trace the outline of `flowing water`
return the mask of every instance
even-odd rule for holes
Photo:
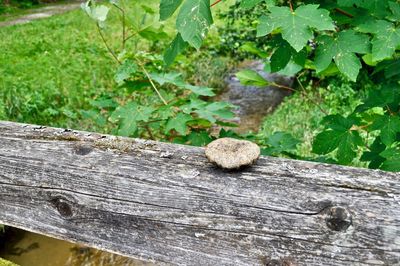
[[[235,75],[231,74],[226,79],[226,90],[217,98],[220,100],[229,102],[239,107],[235,112],[237,117],[235,122],[240,126],[234,130],[239,133],[245,133],[249,131],[257,132],[265,116],[272,112],[283,100],[286,96],[290,95],[291,91],[272,86],[260,87],[242,85]],[[241,64],[238,71],[241,69],[250,69],[257,72],[266,79],[271,82],[289,87],[293,87],[293,78],[277,74],[264,73],[264,64],[259,61],[248,61]]]
[[[0,257],[15,263],[21,266],[105,266],[138,266],[151,265],[153,264],[143,262],[118,255],[90,248],[41,235],[13,228],[7,228],[6,234],[0,238]]]

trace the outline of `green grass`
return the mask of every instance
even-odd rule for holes
[[[47,19],[34,21],[28,24],[0,28],[0,93],[0,119],[64,127],[88,128],[79,122],[79,111],[88,107],[89,100],[103,93],[110,93],[114,90],[115,84],[113,78],[116,65],[107,52],[98,34],[94,23],[79,9],[68,13]],[[113,36],[109,36],[111,41],[117,39]]]
[[[0,266],[18,266],[18,265],[9,261],[5,260],[1,258],[0,259]]]
[[[288,132],[301,141],[301,143],[298,147],[297,154],[304,157],[311,156],[312,145],[312,141],[315,135],[320,132],[322,128],[321,123],[322,118],[325,116],[324,112],[330,114],[338,114],[345,115],[350,114],[361,101],[364,89],[360,91],[353,89],[354,85],[339,78],[329,80],[330,85],[316,87],[308,86],[304,89],[306,93],[296,93],[286,98],[282,104],[272,114],[265,118],[260,132],[260,136],[271,136],[274,132],[283,131]]]
[[[75,10],[62,15],[58,15],[47,19],[37,20],[27,24],[0,28],[0,105],[0,119],[28,123],[60,127],[65,127],[104,132],[102,128],[97,127],[94,122],[82,118],[81,111],[91,108],[90,101],[103,95],[123,95],[125,92],[118,88],[113,78],[117,65],[106,49],[98,33],[94,22],[84,14],[83,10]],[[192,49],[184,62],[175,65],[175,69],[182,70],[189,81],[204,84],[222,86],[221,82],[224,72],[229,64],[208,54],[206,47],[200,53]],[[106,38],[112,48],[118,51],[121,38],[120,34],[121,30],[116,9],[110,13],[105,32]],[[144,41],[139,43],[131,42],[127,45],[127,49],[130,53],[135,49],[143,50],[150,49],[148,43]],[[170,19],[165,26],[165,30],[173,37],[174,21]],[[159,43],[156,48],[161,53],[167,43]],[[129,14],[133,16],[137,15],[137,10],[130,6]],[[130,18],[131,23],[138,23],[141,21]]]
[[[82,118],[81,111],[91,109],[90,101],[104,95],[123,95],[124,92],[117,88],[113,78],[117,66],[107,51],[94,24],[81,10],[78,10],[27,24],[0,28],[0,109],[0,119],[59,127],[65,127],[102,132],[107,129],[97,127],[95,122]],[[320,128],[320,122],[324,114],[313,102],[317,102],[329,114],[339,113],[343,114],[348,113],[359,103],[359,93],[352,89],[352,85],[336,78],[325,88],[306,88],[308,97],[298,93],[290,97],[271,115],[266,118],[260,136],[268,136],[277,131],[289,132],[302,141],[297,152],[303,156],[310,155],[312,138]],[[232,59],[222,59],[210,53],[209,47],[216,44],[219,39],[213,34],[207,40],[207,46],[197,53],[193,48],[181,58],[175,68],[182,70],[189,81],[199,84],[218,87],[224,87],[222,80],[232,63]],[[120,30],[116,14],[111,12],[106,35],[111,47],[116,49],[119,45]],[[166,26],[168,32],[172,35],[173,19]],[[139,45],[139,49],[148,49],[144,43]],[[131,43],[128,49],[132,49],[136,45]],[[159,46],[160,52],[165,47]]]

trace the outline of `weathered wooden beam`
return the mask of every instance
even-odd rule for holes
[[[208,163],[201,148],[67,130],[4,122],[0,122],[0,223],[83,244],[140,259],[163,264],[210,265],[400,265],[400,174],[268,157],[262,157],[255,166],[238,171],[223,171]]]

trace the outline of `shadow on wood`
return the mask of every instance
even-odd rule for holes
[[[207,265],[400,265],[400,174],[267,157],[262,157],[254,167],[238,171],[223,171],[208,163],[201,148],[67,130],[0,121],[0,223],[79,243],[143,260],[164,264]]]

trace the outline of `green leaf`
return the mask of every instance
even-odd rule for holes
[[[286,67],[287,63],[288,64],[292,57],[292,50],[289,44],[285,41],[284,40],[278,48],[277,48],[273,54],[270,59],[271,68],[271,72],[276,72]]]
[[[399,172],[400,170],[400,146],[396,146],[398,147],[391,148],[386,150],[379,154],[387,160],[385,161],[384,161],[380,168],[384,170],[391,171]]]
[[[211,97],[216,95],[213,91],[213,89],[211,88],[206,87],[202,86],[195,86],[187,84],[185,87],[187,89],[191,91],[195,94],[202,96],[207,96]]]
[[[386,159],[381,156],[380,157],[380,153],[385,150],[386,146],[382,143],[380,137],[377,137],[374,141],[370,147],[370,151],[365,151],[363,154],[360,159],[362,161],[369,162],[369,163],[368,167],[372,169],[378,169],[385,160]]]
[[[299,52],[297,52],[284,40],[278,47],[278,48],[270,58],[270,64],[266,63],[264,69],[267,73],[271,73],[276,72],[281,75],[292,76],[296,74],[304,68],[307,56],[307,49],[305,48]]]
[[[240,5],[240,7],[246,9],[250,9],[255,7],[259,4],[263,2],[265,2],[267,7],[268,8],[276,5],[276,0],[241,0]]]
[[[129,102],[124,106],[120,106],[114,111],[110,117],[110,122],[119,122],[119,127],[118,134],[125,136],[131,136],[135,134],[138,128],[138,122],[142,121],[144,122],[148,122],[152,114],[155,110],[155,108],[150,106],[143,106],[133,102]]]
[[[91,121],[95,122],[96,125],[102,127],[106,126],[107,121],[106,120],[100,113],[100,112],[93,110],[89,110],[87,111],[83,110],[79,113],[81,113],[82,117],[86,119],[90,119]]]
[[[381,72],[384,72],[387,79],[389,79],[398,75],[400,75],[400,59],[393,59],[391,60],[385,60],[378,63],[373,72],[372,75],[379,76],[376,74],[381,74]]]
[[[395,79],[397,76],[397,80],[400,80],[400,59],[395,59],[397,60],[390,60],[386,66],[384,70],[385,77],[388,79]]]
[[[381,17],[386,15],[387,13],[388,4],[388,0],[338,0],[338,4],[339,6],[348,7],[352,7],[354,6],[363,8],[368,10],[368,13],[374,16],[376,16]]]
[[[353,125],[357,124],[358,120],[350,117],[346,118],[340,115],[335,114],[337,115],[329,115],[324,117],[322,121],[323,124],[325,124],[325,127],[328,128],[338,131],[347,131],[351,129]]]
[[[386,0],[363,0],[361,4],[359,4],[359,6],[368,10],[370,14],[379,18],[383,18],[388,15],[388,7],[389,9],[388,2],[390,1]]]
[[[156,14],[155,9],[154,11],[153,7],[144,5],[139,6],[142,8],[145,13],[152,15]]]
[[[355,151],[357,147],[363,145],[362,140],[358,133],[359,132],[351,131],[326,130],[318,134],[314,140],[313,145],[313,152],[319,154],[328,154],[338,148],[336,156],[339,162],[343,164],[347,164],[351,163],[356,156],[356,151]]]
[[[183,104],[185,105],[180,106],[181,110],[186,113],[189,114],[195,110],[198,110],[203,109],[207,106],[207,102],[199,99],[196,97],[192,97],[194,96],[190,97],[190,102],[187,104]]]
[[[279,27],[280,23],[277,23],[277,18],[271,16],[262,15],[259,19],[259,23],[257,27],[257,37],[261,37],[269,34],[277,28]],[[275,19],[276,20],[272,20],[271,17]]]
[[[213,22],[213,20],[210,8],[210,0],[186,0],[181,8],[176,21],[176,27],[181,35],[182,39],[197,49],[199,49],[208,31],[208,29]]]
[[[321,36],[317,39],[318,47],[316,51],[315,64],[317,72],[321,72],[329,66],[333,59],[341,73],[353,81],[356,81],[361,65],[360,59],[354,53],[364,54],[369,52],[369,37],[366,35],[357,33],[353,30],[341,31],[336,38],[326,35]]]
[[[222,128],[219,133],[218,138],[223,138],[228,137],[238,139],[243,139],[243,136],[242,136],[235,132],[231,130],[226,130],[223,128]]]
[[[367,53],[369,54],[364,54],[366,55],[362,56],[362,58],[364,62],[365,63],[370,66],[376,66],[378,63],[377,62],[373,60],[372,55],[373,54]]]
[[[164,54],[164,61],[167,66],[171,65],[174,61],[177,55],[181,53],[183,51],[188,47],[188,43],[184,41],[179,33],[178,33],[175,38],[172,42],[167,48]]]
[[[287,7],[278,7],[274,6],[269,9],[270,13],[268,15],[260,17],[260,22],[257,29],[257,35],[258,37],[266,35],[277,29],[281,30],[282,37],[298,52],[304,48],[309,40],[313,38],[313,33],[311,29],[324,30],[334,30],[333,22],[329,15],[329,11],[324,9],[318,9],[319,5],[301,5],[293,12]]]
[[[155,81],[161,85],[163,85],[166,83],[173,84],[179,87],[183,87],[186,85],[185,84],[181,76],[183,74],[175,72],[174,72],[171,72],[167,73],[150,73],[151,78]]]
[[[211,142],[213,140],[205,130],[198,132],[191,132],[188,137],[188,139],[191,145],[198,146],[204,146]]]
[[[240,48],[241,51],[243,51],[259,56],[260,58],[264,58],[268,57],[268,53],[258,48],[256,44],[253,42],[245,42]]]
[[[362,2],[364,0],[337,0],[338,5],[341,6],[346,7],[350,7],[354,5],[355,5],[359,6]]]
[[[391,58],[395,52],[396,48],[400,46],[400,28],[397,27],[392,23],[385,20],[377,20],[373,21],[370,21],[357,27],[357,30],[361,32],[370,33],[374,35],[372,42],[372,59],[375,61],[379,61],[387,58]]]
[[[356,150],[357,146],[361,146],[363,143],[361,138],[358,133],[359,132],[351,131],[344,134],[342,135],[338,148],[337,154],[336,156],[339,162],[340,163],[348,165],[348,164],[352,162],[355,158],[357,154],[355,150]]]
[[[268,145],[268,148],[263,149],[263,155],[275,155],[280,153],[285,152],[296,150],[298,144],[300,144],[300,141],[292,136],[291,134],[284,132],[275,132],[272,136],[268,137],[268,138],[265,144]]]
[[[253,70],[243,70],[236,73],[236,76],[243,85],[247,85],[258,86],[263,87],[261,86],[266,86],[270,85],[270,82],[262,77],[262,76],[255,71]]]
[[[162,120],[167,120],[169,118],[173,117],[175,113],[174,114],[173,107],[174,106],[168,105],[164,105],[156,109],[157,117]]]
[[[381,132],[380,136],[382,141],[386,146],[390,146],[396,139],[397,132],[398,133],[400,133],[400,118],[399,116],[389,115],[382,115],[377,118],[374,122],[371,127],[371,130],[380,130]]]
[[[215,102],[201,107],[194,111],[196,113],[200,116],[199,117],[203,118],[211,122],[211,123],[215,123],[217,120],[217,118],[222,119],[230,119],[234,118],[234,114],[229,110],[233,107],[232,104],[225,102]]]
[[[90,1],[85,2],[87,3],[83,3],[82,2],[81,7],[89,16],[90,17],[98,22],[104,22],[107,18],[108,13],[109,9],[107,6],[101,5],[95,5]]]
[[[163,85],[166,83],[172,84],[178,87],[182,88],[187,89],[198,95],[203,96],[215,96],[215,93],[214,93],[212,88],[210,88],[202,86],[196,86],[185,83],[183,79],[182,78],[180,73],[176,73],[170,72],[172,73],[152,73],[150,74],[153,80],[154,80],[161,85]]]
[[[107,18],[108,13],[109,9],[109,8],[103,5],[99,5],[101,6],[97,6],[92,9],[92,14],[91,16],[95,19],[101,22],[104,22]]]
[[[254,7],[260,3],[264,1],[265,0],[242,0],[240,3],[240,7],[245,9],[249,9]]]
[[[193,120],[192,116],[182,113],[178,113],[176,117],[169,119],[167,123],[165,132],[167,133],[171,131],[170,130],[174,129],[178,134],[182,135],[186,135],[187,127],[186,123],[192,120]]]
[[[148,27],[139,31],[139,35],[145,39],[153,42],[157,40],[164,40],[169,38],[168,34],[161,29],[162,28],[158,29],[153,27]]]
[[[339,146],[341,135],[336,132],[338,131],[329,130],[328,131],[324,131],[318,134],[315,138],[313,142],[313,147],[312,151],[317,154],[327,154],[333,151]]]
[[[183,0],[160,0],[160,20],[165,20],[172,16],[181,4]]]
[[[389,7],[392,13],[393,14],[389,16],[389,19],[393,20],[394,22],[399,21],[400,21],[400,4],[395,2],[389,2]]]
[[[120,85],[126,80],[131,77],[132,74],[136,73],[136,72],[138,68],[137,64],[135,63],[131,60],[125,60],[118,68],[116,73],[114,77],[115,81]]]
[[[397,105],[400,101],[400,89],[399,85],[395,84],[387,84],[380,88],[374,88],[370,90],[367,99],[364,100],[364,103],[357,107],[355,111],[358,112],[362,112],[369,109],[376,107],[380,107],[384,108],[393,105]]]
[[[99,109],[114,108],[118,107],[118,104],[114,99],[110,98],[99,98],[95,100],[91,100],[90,103],[91,106],[99,108]]]

